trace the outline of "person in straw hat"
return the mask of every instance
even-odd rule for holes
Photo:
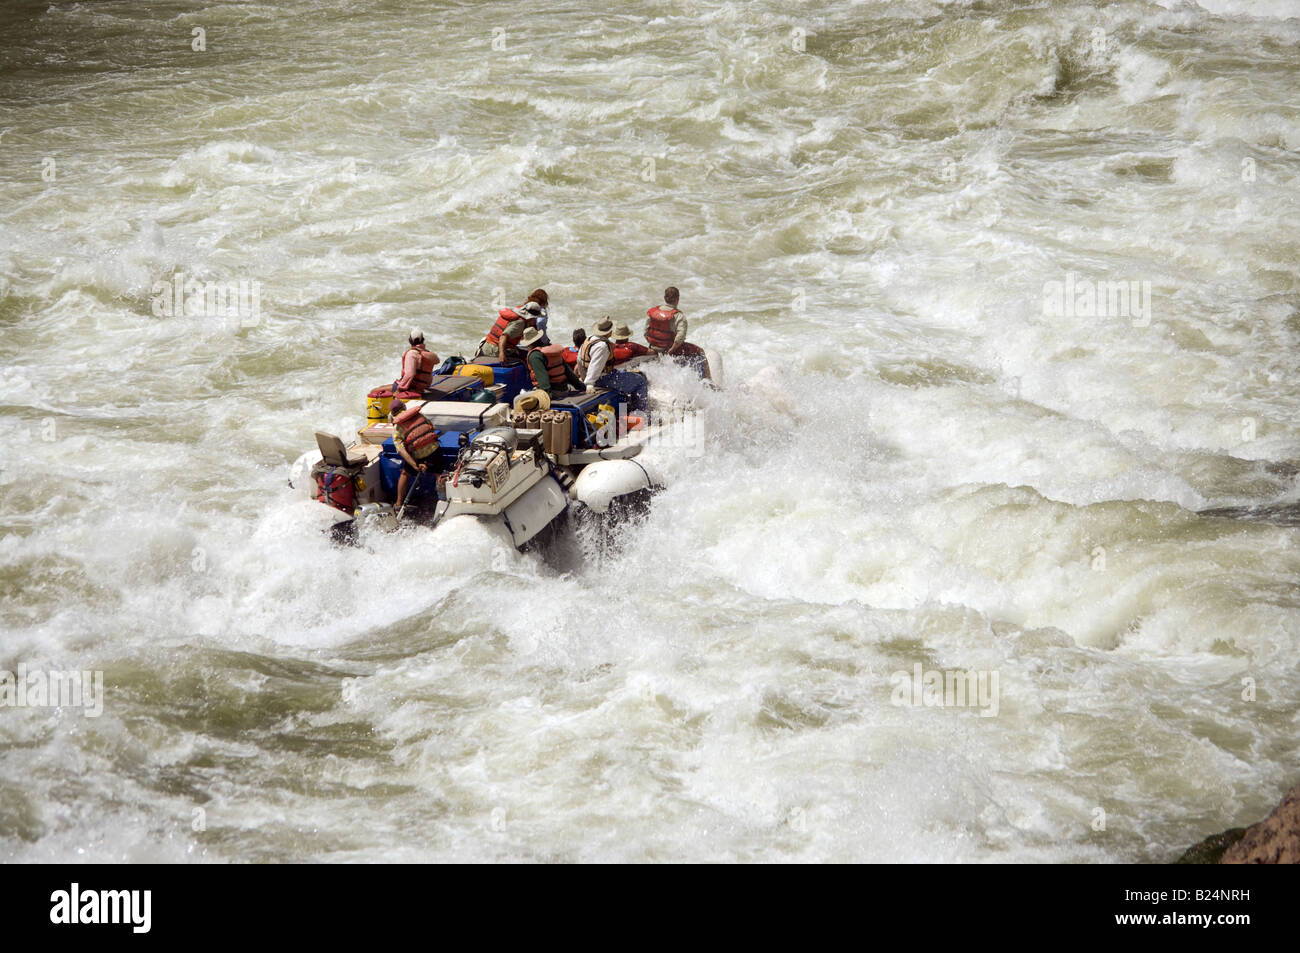
[[[570,390],[581,390],[584,384],[563,359],[563,346],[556,344],[544,344],[545,338],[540,329],[532,328],[525,332],[519,344],[525,353],[527,365],[534,387],[554,397],[564,395]]]
[[[616,361],[619,350],[625,355],[621,360],[626,360],[636,357],[648,355],[652,353],[651,349],[639,343],[631,340],[632,332],[626,322],[617,326],[614,336],[614,342]]]
[[[596,381],[604,374],[607,363],[611,363],[612,353],[611,339],[614,329],[613,321],[606,315],[593,327],[591,336],[586,339],[579,351],[575,369],[577,376],[581,378],[588,392],[595,389]]]

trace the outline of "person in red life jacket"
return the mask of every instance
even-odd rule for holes
[[[545,391],[552,399],[565,394],[571,389],[582,390],[583,382],[563,359],[563,346],[556,344],[542,345],[543,336],[540,330],[533,328],[525,332],[520,344],[526,351],[526,362],[535,388]]]
[[[594,390],[596,382],[605,372],[607,363],[612,367],[612,353],[611,338],[614,328],[612,320],[606,315],[593,328],[592,335],[586,338],[579,350],[574,372],[582,379],[588,393]]]
[[[686,341],[688,323],[683,313],[676,307],[679,301],[679,290],[671,285],[664,292],[665,307],[656,305],[648,310],[645,335],[650,348],[657,353],[672,356],[680,363],[694,365],[706,380],[711,377],[703,349]]]
[[[565,350],[565,357],[566,363],[576,363],[577,355],[580,351],[587,337],[587,333],[584,328],[580,327],[572,331],[572,337],[573,345]]]
[[[660,354],[676,355],[685,342],[687,331],[687,322],[683,314],[676,306],[680,300],[678,288],[669,286],[664,293],[666,308],[657,305],[647,310],[647,322],[645,328],[645,337],[651,349]]]
[[[651,349],[639,343],[631,341],[632,333],[628,325],[624,323],[616,328],[614,336],[614,355],[617,362],[653,353]]]
[[[431,385],[433,369],[439,364],[437,354],[426,349],[424,345],[424,333],[418,328],[414,328],[408,337],[409,349],[403,354],[401,375],[393,385],[394,396],[400,392],[412,392],[421,394]]]
[[[398,482],[396,504],[399,509],[403,505],[412,477],[429,471],[426,460],[438,451],[438,432],[416,406],[408,410],[404,401],[395,398],[390,406],[390,415],[395,427],[394,444],[404,463]]]
[[[543,316],[544,308],[537,301],[527,301],[520,309],[503,308],[499,311],[497,319],[489,330],[478,350],[477,356],[497,357],[500,361],[521,360],[523,355],[518,349],[519,342],[526,330],[537,326],[538,319]]]

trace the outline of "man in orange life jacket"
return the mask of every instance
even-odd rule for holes
[[[583,381],[575,375],[563,358],[563,347],[557,344],[542,345],[543,336],[540,330],[532,328],[524,333],[519,345],[526,351],[526,362],[535,388],[545,391],[552,398],[565,394],[570,389],[582,390]]]
[[[679,363],[692,364],[698,367],[703,377],[710,378],[707,360],[702,349],[695,345],[686,342],[687,322],[682,312],[676,308],[679,301],[679,290],[671,285],[663,292],[666,308],[656,305],[648,310],[645,331],[646,340],[654,352],[674,357]]]
[[[478,351],[477,356],[495,357],[502,361],[522,359],[522,355],[518,349],[518,345],[525,331],[536,326],[536,322],[541,313],[541,306],[535,302],[528,302],[519,309],[507,308],[501,309],[496,320],[488,332]]]
[[[536,327],[540,329],[545,343],[550,344],[546,337],[548,296],[544,289],[533,290],[521,308],[502,308],[480,347],[476,356],[495,356],[501,361],[522,359],[523,355],[518,349],[518,343],[526,329]]]
[[[427,472],[429,466],[425,461],[439,450],[438,432],[417,407],[408,410],[404,401],[395,398],[390,406],[390,416],[395,426],[394,445],[405,463],[398,481],[396,505],[400,510],[406,495],[412,476]]]
[[[408,337],[409,349],[403,354],[401,375],[393,385],[394,396],[400,392],[413,392],[422,394],[431,384],[433,370],[439,361],[436,354],[426,349],[424,345],[424,334],[420,329],[414,328]]]

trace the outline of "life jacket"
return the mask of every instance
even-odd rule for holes
[[[629,359],[633,357],[640,356],[651,353],[649,348],[634,342],[627,342],[618,344],[611,344],[612,355],[608,363],[615,364]],[[566,364],[575,365],[578,359],[578,348],[569,347],[562,350],[562,358]]]
[[[324,466],[314,472],[317,488],[316,498],[321,502],[350,514],[355,506],[355,487],[353,471],[347,468]]]
[[[430,385],[432,381],[432,373],[435,366],[435,354],[422,347],[411,347],[403,354],[402,363],[402,372],[404,376],[406,364],[405,356],[415,350],[419,356],[419,364],[409,384],[408,390],[413,391],[417,394],[422,394]]]
[[[439,433],[421,412],[419,406],[403,411],[394,421],[395,427],[401,435],[403,444],[412,457],[420,459],[420,452],[431,445],[436,445]]]
[[[675,338],[672,326],[672,320],[680,311],[674,308],[665,309],[656,305],[647,311],[649,320],[646,332],[647,340],[651,347],[657,350],[667,350],[673,345]]]
[[[493,346],[498,346],[502,335],[509,324],[517,320],[523,320],[526,327],[536,327],[536,316],[522,314],[511,308],[501,308],[498,317],[486,335],[486,341]],[[507,338],[508,343],[512,345],[517,343],[520,338]]]
[[[552,387],[562,387],[566,382],[567,378],[565,373],[564,348],[560,345],[550,345],[538,349],[545,359],[548,378]],[[540,386],[532,363],[529,361],[529,370],[534,386]]]
[[[587,338],[584,342],[578,353],[575,366],[575,372],[579,378],[585,379],[590,366],[592,346],[598,341],[603,341],[610,346],[612,359],[612,342],[602,338],[593,336]]]

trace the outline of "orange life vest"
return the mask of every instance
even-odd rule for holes
[[[522,314],[510,308],[501,308],[498,317],[486,335],[487,342],[493,346],[497,346],[508,325],[517,320],[523,320],[526,327],[536,327],[536,316]],[[516,344],[522,335],[520,337],[508,338],[507,342],[512,345]]]
[[[562,387],[566,382],[567,378],[565,373],[564,348],[556,343],[539,349],[546,362],[546,368],[551,387]],[[529,370],[534,386],[540,386],[533,365],[529,362]]]
[[[436,445],[439,433],[421,412],[419,406],[405,411],[394,419],[394,425],[401,437],[403,444],[412,457],[420,459],[420,451],[432,445]]]
[[[419,355],[419,363],[407,389],[420,394],[429,387],[432,381],[432,373],[435,366],[435,354],[422,347],[411,347],[402,356],[402,374],[405,375],[406,361],[406,355],[414,351]]]
[[[647,311],[649,320],[646,332],[647,340],[651,347],[660,350],[667,350],[673,345],[675,338],[672,326],[672,320],[680,311],[674,308],[665,309],[656,305]]]

